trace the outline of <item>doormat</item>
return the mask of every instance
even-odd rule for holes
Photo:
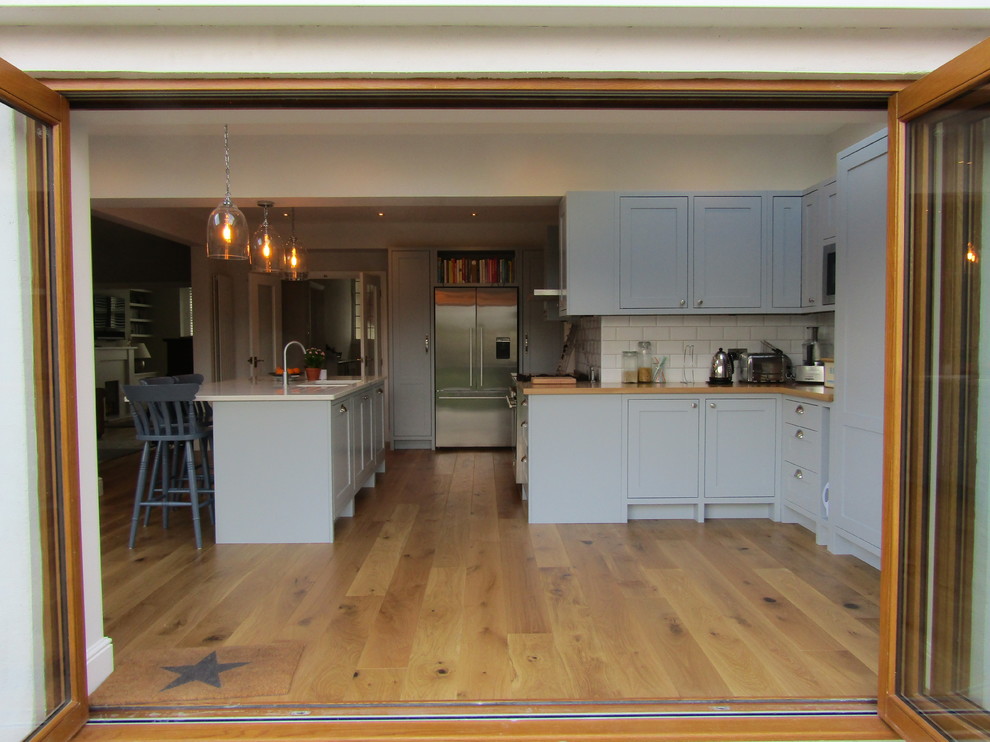
[[[111,675],[90,697],[91,706],[110,706],[213,701],[222,699],[267,697],[287,694],[304,645],[297,642],[280,642],[268,645],[178,648],[142,651],[126,654]]]

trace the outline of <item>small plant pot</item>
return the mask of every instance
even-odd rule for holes
[[[320,376],[321,369],[315,368],[306,367],[305,372],[307,380],[312,381],[318,380]]]

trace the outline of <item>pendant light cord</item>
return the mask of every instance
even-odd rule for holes
[[[228,124],[224,124],[224,145],[225,167],[226,190],[225,203],[231,203],[230,186],[230,162],[229,139],[229,129]]]

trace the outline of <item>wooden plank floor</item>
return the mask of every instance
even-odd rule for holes
[[[167,532],[156,517],[140,531],[136,550],[126,549],[136,455],[101,464],[105,495],[101,504],[105,631],[113,640],[117,668],[126,665],[130,654],[152,648],[264,644],[291,639],[305,644],[288,696],[242,699],[249,704],[333,704],[359,702],[538,700],[860,698],[876,697],[879,572],[853,558],[830,555],[802,528],[763,520],[639,521],[624,525],[528,525],[512,474],[512,453],[506,450],[392,451],[377,487],[358,494],[355,517],[338,520],[337,542],[329,545],[214,545],[210,533],[201,552],[194,548],[189,515],[180,512]]]

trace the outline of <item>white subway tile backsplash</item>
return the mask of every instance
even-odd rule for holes
[[[697,337],[697,327],[670,327],[670,334],[671,340],[695,340]]]
[[[648,315],[627,317],[610,316],[601,318],[597,325],[592,325],[593,342],[586,344],[590,349],[596,342],[600,346],[602,378],[607,381],[612,377],[605,370],[612,370],[615,382],[621,379],[621,350],[635,350],[637,340],[647,340],[652,343],[654,354],[668,357],[666,376],[669,382],[679,382],[693,373],[698,384],[707,379],[711,356],[718,348],[745,348],[752,352],[763,351],[761,340],[767,340],[790,355],[795,362],[800,362],[803,341],[811,336],[806,327],[818,326],[820,342],[834,344],[833,313],[825,312],[812,315]],[[685,346],[694,346],[694,364],[686,369]]]

